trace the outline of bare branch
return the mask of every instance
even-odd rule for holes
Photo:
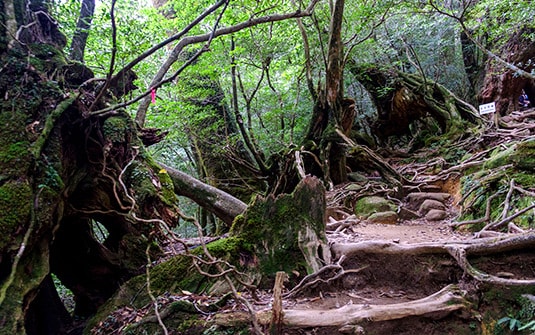
[[[211,33],[200,35],[187,37],[183,39],[174,47],[169,56],[157,73],[149,85],[150,88],[157,88],[170,80],[164,79],[165,75],[173,64],[174,64],[185,47],[189,45],[205,42],[213,38],[234,33],[249,27],[267,23],[281,21],[289,19],[310,16],[316,4],[320,0],[311,0],[309,6],[304,10],[298,10],[292,13],[280,14],[275,14],[251,19],[233,26],[222,28]],[[151,100],[146,97],[150,94],[150,89],[141,95],[141,98],[127,104],[128,105],[144,98],[137,111],[136,120],[141,127],[144,124],[145,114]],[[175,79],[178,73],[170,77]]]

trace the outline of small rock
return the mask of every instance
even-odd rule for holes
[[[427,220],[432,221],[437,221],[445,219],[447,216],[447,212],[443,210],[437,209],[432,209],[428,211],[425,217]]]
[[[371,214],[381,212],[392,211],[396,211],[397,207],[393,201],[377,196],[367,196],[359,199],[356,203],[354,208],[354,212],[357,217],[361,219],[368,218]]]
[[[445,206],[442,202],[435,200],[430,199],[426,199],[421,205],[419,209],[419,212],[424,214],[429,212],[430,210],[435,209],[444,211],[445,210]]]
[[[448,193],[441,193],[419,192],[413,192],[415,193],[410,193],[407,197],[407,202],[409,203],[409,207],[412,209],[417,209],[425,200],[429,199],[444,202],[449,199],[450,199],[451,195]]]
[[[375,213],[368,217],[368,221],[370,221],[374,223],[385,224],[396,224],[398,220],[398,216],[396,212],[392,211],[387,211],[383,212]]]
[[[400,219],[405,220],[412,220],[420,218],[420,215],[416,212],[407,208],[403,207],[400,207],[399,212],[398,214]]]
[[[351,172],[353,173],[348,173],[348,179],[351,181],[358,183],[366,183],[368,182],[368,178],[361,174],[356,172]]]

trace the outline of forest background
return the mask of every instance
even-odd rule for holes
[[[483,182],[486,188],[476,200],[460,199],[474,206],[462,214],[466,220],[495,219],[502,213],[488,213],[491,202],[498,197],[508,206],[510,198],[503,189],[517,190],[515,178],[531,200],[533,183],[526,172],[496,183],[508,173],[497,161],[517,169],[531,171],[533,164],[523,161],[531,151],[529,126],[501,137],[500,131],[518,109],[518,98],[523,91],[535,101],[533,5],[528,1],[342,1],[187,1],[34,1],[3,1],[1,34],[3,114],[2,203],[3,214],[1,256],[0,322],[7,333],[47,333],[40,324],[51,328],[50,333],[76,331],[129,279],[146,269],[144,278],[160,327],[158,331],[167,332],[150,289],[150,259],[161,255],[168,226],[182,237],[233,235],[221,248],[225,252],[246,250],[261,258],[259,269],[271,279],[258,285],[272,284],[276,267],[312,274],[331,265],[323,227],[316,219],[325,216],[324,192],[333,192],[350,181],[381,179],[390,189],[382,195],[399,198],[429,182],[408,178],[425,170],[406,173],[396,169],[400,156],[417,163],[433,161],[432,172],[462,170],[479,164],[461,162],[469,155],[480,157],[475,148],[486,154],[518,136],[528,145],[511,146],[484,168],[500,170],[499,177]],[[301,239],[301,231],[269,219],[293,218],[297,212],[264,212],[267,229],[256,236],[254,224],[261,206],[286,207],[287,193],[311,218],[303,219],[313,233],[304,241],[314,249],[284,249],[282,253],[301,250],[304,258],[289,269],[276,256],[263,260],[261,248],[242,242],[277,234],[283,229]],[[60,310],[46,312],[41,299],[56,306],[57,295],[46,291],[54,286],[53,280],[73,291],[76,302],[73,313],[84,320],[80,325]],[[472,271],[462,256],[451,253],[464,272],[481,281],[484,276]],[[497,113],[480,116],[476,106],[494,101]],[[510,315],[511,329],[533,324]],[[534,240],[529,233],[514,247],[525,248]],[[523,216],[518,229],[531,228],[529,215]],[[25,103],[27,118],[11,118]],[[252,331],[262,333],[250,307]],[[272,334],[283,321],[272,320]],[[217,267],[219,275],[226,278],[227,271]],[[144,320],[132,329],[153,321]]]

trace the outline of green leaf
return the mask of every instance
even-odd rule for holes
[[[518,330],[522,330],[530,328],[528,329],[533,330],[535,330],[535,320],[533,320],[529,322],[518,328]]]
[[[497,325],[499,325],[507,322],[511,320],[511,318],[509,317],[504,317],[502,318],[497,321]]]

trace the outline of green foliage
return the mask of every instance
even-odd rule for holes
[[[532,335],[535,330],[535,321],[534,317],[535,313],[535,302],[532,295],[523,295],[518,298],[519,307],[520,309],[514,313],[499,319],[496,324],[496,330],[498,331],[505,327],[512,331],[516,331],[520,332],[529,331]]]
[[[508,324],[508,326],[509,330],[513,330],[518,329],[521,327],[521,322],[518,320],[514,318],[508,317],[503,317],[497,321],[497,325]]]
[[[63,285],[63,284],[58,278],[55,274],[51,274],[54,285],[61,300],[69,313],[73,313],[75,306],[74,296],[73,292]]]
[[[511,33],[526,27],[531,28],[535,27],[532,19],[535,14],[535,8],[530,0],[502,1],[485,0],[476,2],[476,5],[468,11],[467,19],[467,23],[474,33],[481,38],[488,38],[494,45],[498,46],[510,37]],[[525,36],[533,40],[535,36]]]

